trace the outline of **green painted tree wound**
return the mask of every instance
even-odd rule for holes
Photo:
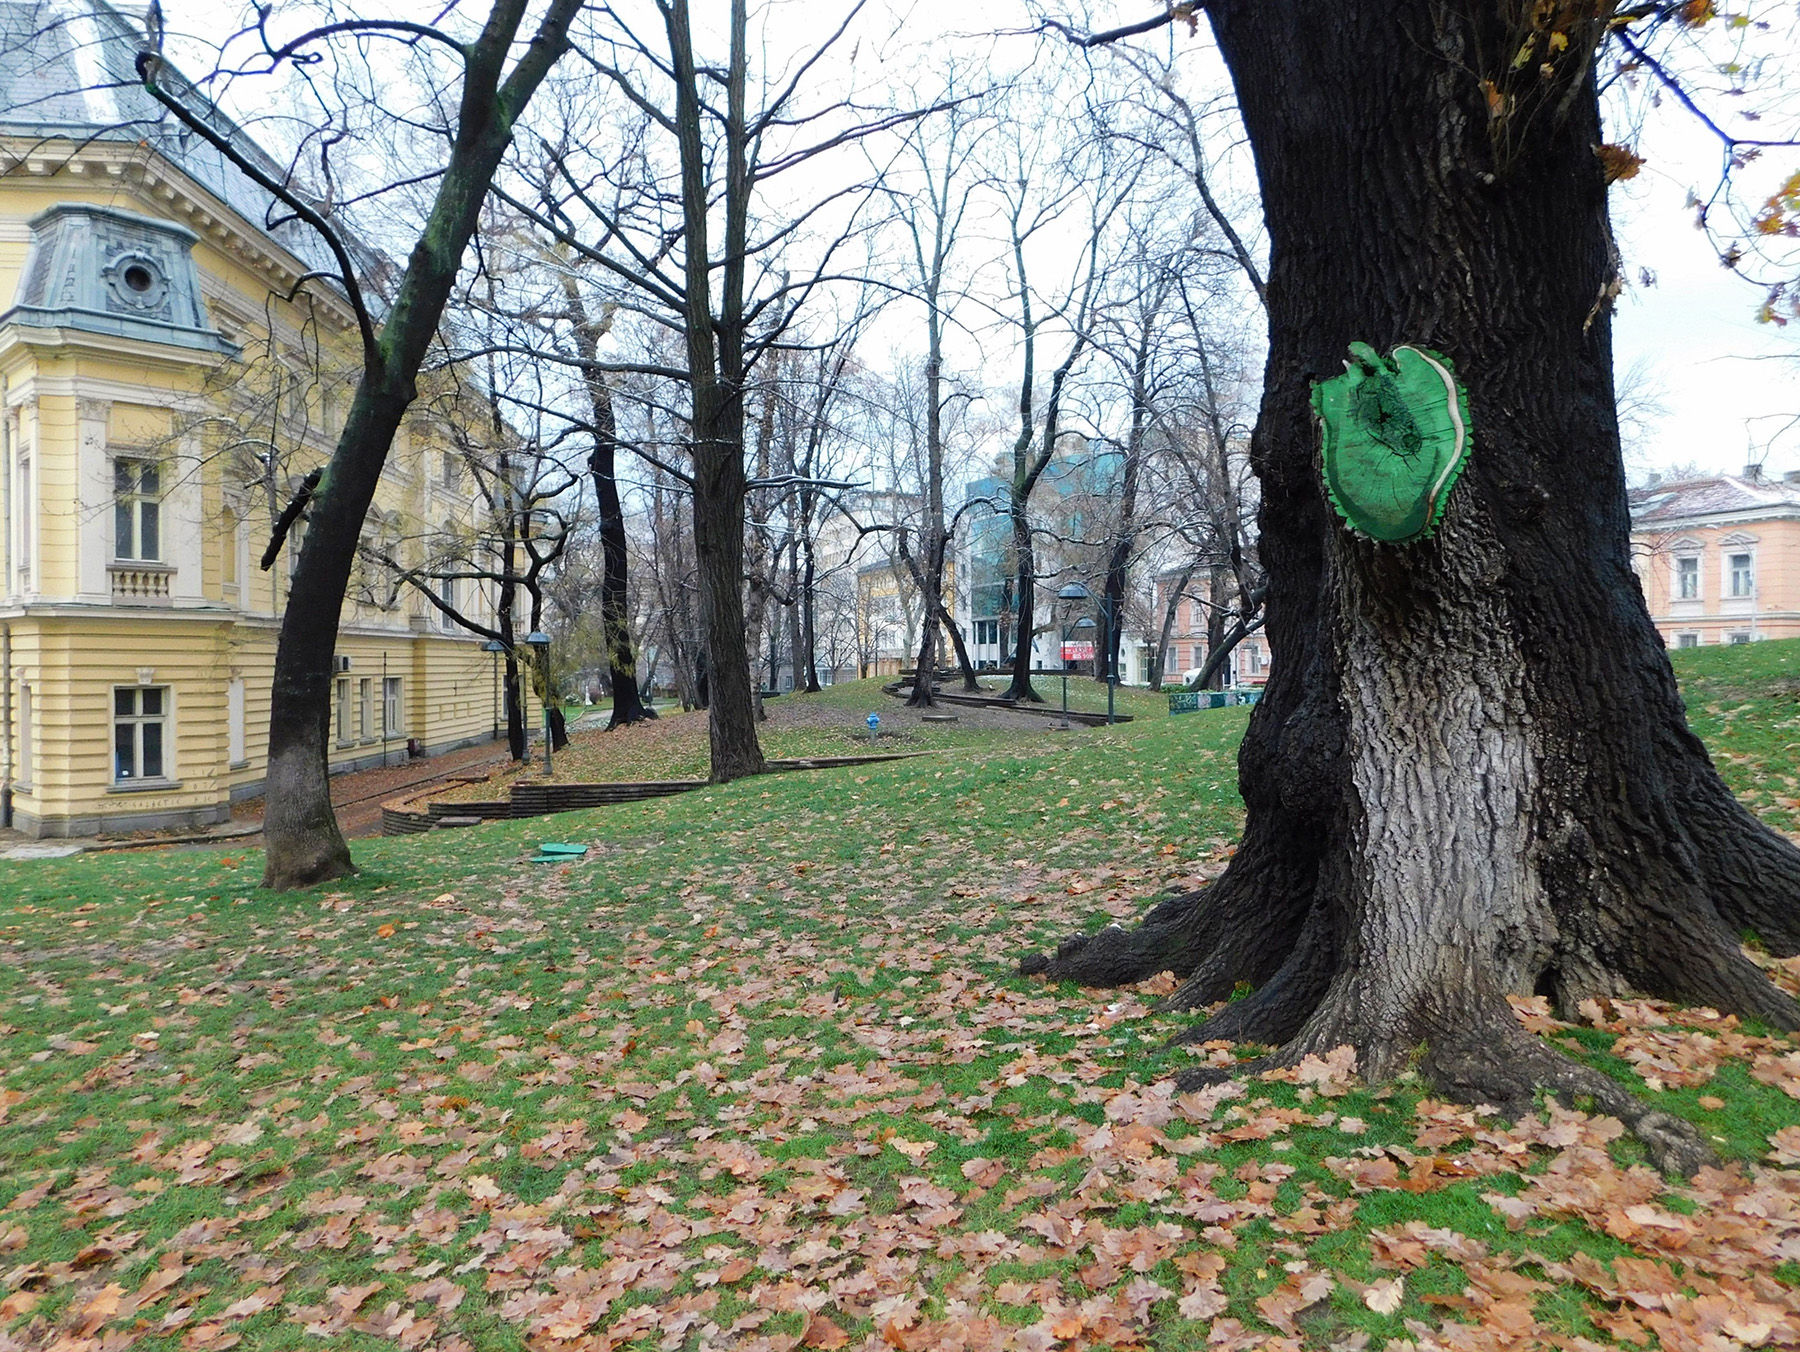
[[[1366,343],[1352,342],[1344,374],[1313,384],[1312,405],[1321,425],[1323,477],[1334,509],[1355,532],[1385,543],[1406,543],[1429,537],[1441,517],[1450,492],[1473,447],[1467,392],[1455,378],[1452,362],[1441,354],[1409,345],[1397,346],[1386,360]]]

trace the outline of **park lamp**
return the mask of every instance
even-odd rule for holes
[[[500,705],[499,688],[499,657],[501,653],[508,651],[507,645],[498,639],[490,639],[481,644],[481,650],[492,655],[493,681],[493,713],[491,739],[495,741],[499,739]]]
[[[545,773],[548,780],[552,775],[552,740],[550,675],[546,659],[550,638],[546,632],[534,630],[526,635],[524,642],[538,651],[543,668],[542,673],[544,684],[544,733]]]

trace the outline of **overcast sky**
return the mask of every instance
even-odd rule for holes
[[[1800,408],[1800,322],[1781,328],[1753,320],[1763,293],[1723,267],[1684,203],[1690,188],[1704,197],[1717,177],[1720,143],[1687,114],[1671,107],[1662,111],[1639,145],[1648,162],[1637,179],[1613,188],[1616,229],[1629,277],[1646,267],[1657,275],[1655,287],[1631,286],[1620,300],[1615,325],[1616,369],[1623,373],[1639,362],[1648,370],[1665,413],[1634,458],[1659,467],[1686,462],[1736,473],[1750,462],[1765,459],[1769,473],[1800,468],[1800,424],[1776,435]]]

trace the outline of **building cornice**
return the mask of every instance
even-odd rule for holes
[[[1782,503],[1724,512],[1706,513],[1659,519],[1653,522],[1634,521],[1631,530],[1633,535],[1659,535],[1682,530],[1718,528],[1767,521],[1800,521],[1800,504]]]

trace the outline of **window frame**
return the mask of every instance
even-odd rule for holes
[[[1678,602],[1702,600],[1701,569],[1701,559],[1697,553],[1677,555],[1673,561],[1673,582],[1671,599]],[[1693,584],[1691,593],[1685,588],[1690,578]],[[1687,570],[1686,565],[1691,565],[1691,571]]]
[[[19,692],[18,740],[17,763],[14,774],[14,788],[29,792],[33,792],[34,776],[35,698],[33,684],[21,679]]]
[[[350,700],[351,682],[348,676],[340,676],[335,679],[334,695],[335,741],[339,747],[353,744],[350,729]]]
[[[1756,597],[1755,564],[1755,551],[1750,549],[1738,549],[1724,555],[1724,570],[1727,581],[1726,597],[1732,600],[1750,600]],[[1743,568],[1739,568],[1736,560],[1744,560]],[[1740,579],[1744,581],[1740,591]]]
[[[174,782],[172,771],[174,741],[172,733],[173,717],[173,686],[150,684],[119,684],[111,687],[110,737],[111,785],[114,789],[135,789],[141,787],[164,787]],[[132,773],[120,774],[120,734],[123,727],[131,728]],[[157,773],[146,772],[145,730],[152,727],[156,729]],[[143,707],[154,694],[159,707],[155,713],[146,712]],[[120,711],[121,697],[129,697],[130,710]]]
[[[1702,646],[1701,636],[1698,632],[1690,631],[1685,631],[1674,634],[1675,642],[1674,647],[1678,650],[1692,649]]]
[[[384,739],[404,735],[404,710],[402,676],[384,676],[382,690],[382,735]]]
[[[162,564],[165,539],[161,509],[166,493],[164,465],[158,459],[141,453],[118,453],[111,456],[113,521],[112,559],[117,562],[132,564]],[[151,523],[155,540],[152,546],[144,546],[144,526],[147,519]],[[146,492],[143,486],[145,474],[154,475],[154,487]],[[128,476],[128,484],[121,485],[121,474]]]
[[[30,446],[21,445],[17,465],[14,515],[17,521],[18,556],[14,561],[15,570],[30,575],[32,565],[35,519],[34,505],[35,495],[32,475],[33,459]]]

